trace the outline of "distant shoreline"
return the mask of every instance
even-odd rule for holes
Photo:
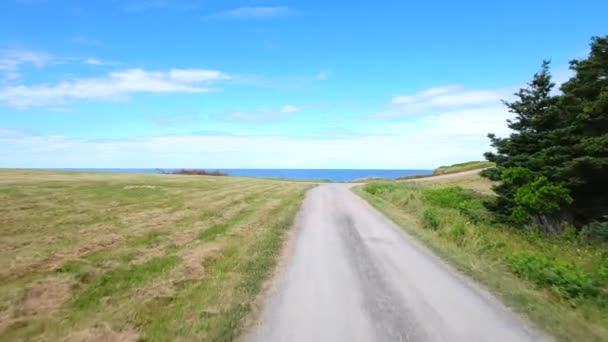
[[[428,175],[432,174],[433,170],[419,169],[226,169],[206,168],[203,170],[223,172],[230,176],[265,178],[277,178],[295,180],[346,182],[362,179],[376,178],[387,179],[395,179],[403,177],[418,175]],[[171,171],[180,169],[164,168],[27,168],[28,170],[51,171],[90,172],[133,173],[157,174],[163,171]]]

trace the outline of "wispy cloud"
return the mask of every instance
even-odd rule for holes
[[[277,109],[266,109],[268,108],[250,110],[246,111],[230,111],[222,115],[223,119],[231,121],[237,121],[253,123],[265,123],[283,118],[290,114],[294,113],[302,109],[293,105],[286,105]]]
[[[323,70],[314,76],[315,79],[320,81],[325,80],[330,76],[331,72],[328,70]]]
[[[215,19],[241,20],[252,19],[262,20],[263,19],[269,19],[297,14],[298,12],[286,6],[278,6],[274,7],[244,7],[218,12],[209,16],[208,18]]]
[[[430,128],[421,127],[412,131],[405,130],[397,134],[362,134],[346,136],[337,139],[333,136],[304,138],[274,135],[244,135],[213,133],[165,136],[157,136],[123,139],[92,140],[51,136],[0,136],[0,158],[0,167],[159,167],[172,168],[187,167],[220,168],[273,168],[282,167],[305,168],[430,168],[442,163],[449,163],[477,159],[489,148],[485,135],[466,132],[444,131],[444,125]],[[404,155],[408,158],[395,158],[396,155]]]
[[[482,90],[469,89],[460,85],[449,85],[447,86],[435,87],[420,91],[412,94],[396,96],[391,99],[387,110],[373,115],[374,118],[398,118],[411,115],[429,114],[433,114],[440,111],[491,105],[501,106],[501,100],[510,97],[512,89],[504,89]]]
[[[299,110],[300,108],[297,107],[292,105],[286,105],[281,108],[280,112],[285,114],[295,112]]]
[[[7,50],[0,50],[0,72],[4,73],[4,80],[14,80],[20,78],[21,74],[19,70],[22,65],[29,64],[33,65],[36,67],[40,68],[50,63],[53,58],[50,54],[38,51],[5,49]]]
[[[106,77],[77,79],[60,83],[55,85],[11,86],[0,90],[0,101],[10,106],[20,109],[26,109],[30,107],[45,106],[59,106],[64,105],[73,100],[125,100],[130,95],[138,93],[203,93],[211,90],[210,86],[216,81],[229,80],[230,76],[222,72],[214,70],[192,69],[173,69],[166,71],[148,71],[141,69],[127,69],[127,70],[111,72]]]
[[[290,90],[297,89],[310,84],[327,80],[332,73],[328,70],[322,70],[315,74],[275,77],[268,77],[252,74],[246,74],[238,75],[233,78],[234,82],[246,85],[250,85],[262,87],[276,88]]]
[[[95,58],[87,58],[83,60],[83,63],[87,65],[100,66],[117,65],[118,63],[116,62],[104,60],[102,60]]]

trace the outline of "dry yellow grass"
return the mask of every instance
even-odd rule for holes
[[[238,335],[240,324],[273,266],[285,232],[290,226],[309,183],[221,177],[163,175],[79,173],[6,170],[0,172],[0,261],[0,340],[34,340],[43,337],[47,340],[98,341],[110,339],[121,341],[144,340],[230,340]]]
[[[456,177],[450,178],[439,179],[428,182],[428,185],[434,187],[441,187],[458,186],[462,188],[476,191],[480,193],[488,195],[493,194],[492,188],[493,182],[486,178],[481,177],[479,174],[469,174]]]

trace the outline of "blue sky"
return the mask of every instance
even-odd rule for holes
[[[477,159],[489,148],[486,133],[509,134],[504,122],[510,115],[500,103],[527,81],[545,59],[551,59],[556,82],[568,79],[567,60],[585,56],[591,36],[608,34],[605,16],[608,11],[607,1],[449,1],[417,2],[395,1],[222,1],[116,0],[94,1],[7,0],[0,3],[0,167],[169,167],[240,168],[432,168],[439,165]]]

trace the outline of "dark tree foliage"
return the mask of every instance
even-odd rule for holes
[[[583,60],[574,60],[570,62],[570,68],[576,72],[575,76],[561,86],[562,94],[559,99],[559,106],[568,120],[568,130],[563,131],[576,139],[571,138],[566,161],[556,172],[556,177],[562,181],[564,186],[568,188],[574,201],[573,210],[574,218],[580,221],[587,221],[593,219],[600,219],[608,214],[608,36],[592,38],[590,57]]]
[[[569,221],[579,225],[595,220],[605,220],[608,211],[608,36],[592,38],[590,55],[585,59],[571,61],[570,67],[576,74],[560,87],[561,95],[552,95],[553,84],[549,70],[549,62],[543,62],[541,69],[526,86],[516,93],[516,101],[504,103],[516,117],[506,122],[513,132],[508,138],[501,138],[489,133],[491,144],[497,151],[485,153],[486,159],[496,163],[496,168],[484,171],[483,176],[500,182],[495,188],[498,198],[487,206],[501,218],[520,222],[537,223],[548,232],[563,230],[563,223]]]

